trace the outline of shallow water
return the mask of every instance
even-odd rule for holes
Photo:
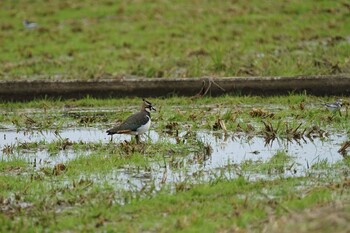
[[[172,185],[181,183],[190,184],[214,180],[218,177],[230,179],[240,175],[239,164],[247,160],[256,161],[266,161],[279,151],[285,151],[293,157],[292,168],[279,175],[288,176],[302,176],[313,164],[324,161],[334,163],[344,158],[337,152],[343,141],[347,140],[346,134],[334,134],[324,139],[319,138],[302,140],[299,143],[278,139],[266,146],[264,138],[257,136],[250,138],[246,135],[230,135],[225,137],[222,133],[207,131],[199,131],[196,139],[213,148],[211,154],[206,156],[202,155],[198,156],[195,151],[185,157],[177,156],[173,162],[154,162],[150,156],[150,165],[148,169],[130,166],[114,169],[108,174],[94,174],[90,177],[96,182],[107,182],[118,188],[130,191],[146,190],[152,188],[156,191],[167,185]],[[6,147],[12,145],[18,145],[22,143],[35,142],[48,143],[67,138],[72,142],[94,142],[109,143],[110,138],[103,129],[85,127],[65,129],[58,133],[51,131],[43,131],[19,132],[8,130],[0,132],[0,146],[1,152]],[[83,151],[63,150],[53,154],[44,149],[34,151],[26,150],[14,151],[12,155],[8,155],[2,152],[2,159],[6,159],[13,155],[26,158],[30,164],[34,164],[38,168],[45,166],[52,166],[59,163],[64,163],[77,156],[89,155],[89,151]],[[141,139],[150,143],[160,140],[168,140],[172,143],[176,143],[174,138],[165,138],[154,131],[150,131],[148,140],[146,136]],[[113,140],[119,142],[130,139],[130,135],[114,135]],[[244,173],[250,179],[261,178],[261,174]]]
[[[285,151],[290,155],[294,157],[294,161],[302,167],[306,167],[306,166],[319,161],[326,160],[330,163],[336,162],[344,158],[337,152],[340,147],[342,142],[347,139],[347,135],[335,134],[325,139],[315,138],[312,141],[306,137],[304,140],[298,142],[294,141],[290,142],[286,140],[277,139],[271,143],[266,145],[264,138],[260,137],[255,137],[248,139],[244,136],[239,138],[234,136],[226,140],[217,139],[213,134],[207,134],[201,133],[202,141],[209,143],[214,149],[214,154],[217,156],[212,156],[211,160],[208,165],[214,167],[222,166],[226,162],[236,163],[239,164],[245,160],[249,159],[252,160],[257,160],[259,159],[266,160],[270,158],[278,151]]]
[[[295,161],[302,166],[322,160],[326,160],[331,163],[341,160],[342,156],[337,152],[341,145],[347,138],[347,134],[333,134],[326,138],[314,138],[312,141],[307,138],[298,142],[289,142],[286,140],[277,139],[266,146],[264,138],[257,136],[250,138],[244,135],[234,135],[224,136],[223,134],[209,131],[201,131],[197,133],[197,139],[202,142],[211,146],[213,151],[209,159],[201,165],[205,167],[214,168],[225,166],[228,163],[240,163],[246,160],[268,159],[279,150],[287,151],[289,155],[295,156]],[[108,143],[111,137],[106,134],[105,130],[85,127],[81,128],[75,128],[65,129],[58,133],[51,131],[42,131],[18,132],[10,130],[0,132],[0,150],[9,145],[16,145],[28,142],[41,142],[48,143],[68,138],[70,142],[85,142],[83,143],[95,142]],[[113,142],[120,142],[126,140],[130,140],[131,135],[113,135]],[[159,134],[151,129],[148,136],[151,143],[160,140]],[[40,151],[35,153],[38,159],[52,159],[50,155],[47,151]],[[166,138],[162,134],[162,140],[168,140],[174,143],[176,142],[172,137]],[[71,152],[63,150],[62,154],[54,157],[66,156]],[[31,151],[20,154],[26,157],[26,153],[31,154]],[[148,140],[147,136],[143,136],[141,140]],[[62,157],[62,161],[66,160]]]

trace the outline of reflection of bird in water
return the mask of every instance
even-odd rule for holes
[[[24,20],[23,23],[24,27],[28,29],[33,29],[37,27],[38,26],[37,23],[26,20]]]
[[[342,105],[342,99],[338,99],[336,102],[330,103],[326,103],[322,105],[325,106],[329,111],[334,112],[339,111],[341,109]]]

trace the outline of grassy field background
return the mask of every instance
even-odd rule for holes
[[[157,1],[114,1],[110,0],[94,1],[90,0],[80,1],[55,0],[45,1],[14,1],[6,0],[0,2],[0,79],[19,79],[31,77],[35,79],[60,78],[69,79],[75,78],[79,79],[106,78],[118,76],[175,77],[222,76],[274,76],[330,74],[349,73],[350,69],[350,16],[350,4],[346,0],[330,1],[309,0],[279,1],[212,1],[208,0],[172,1],[163,0]],[[25,19],[37,22],[39,27],[31,30],[24,27],[21,21]]]

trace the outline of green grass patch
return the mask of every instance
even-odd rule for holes
[[[10,80],[24,79],[28,76],[32,79],[87,79],[129,75],[152,77],[196,77],[208,75],[215,76],[246,76],[259,75],[268,76],[307,75],[349,73],[350,64],[347,58],[350,51],[348,24],[350,23],[347,4],[343,1],[328,2],[324,1],[300,1],[273,3],[268,3],[256,0],[247,3],[242,1],[216,3],[208,0],[202,1],[199,7],[196,1],[119,3],[106,0],[96,3],[90,0],[74,3],[64,0],[47,1],[3,1],[0,6],[0,36],[2,44],[0,51],[0,74]],[[39,27],[29,31],[21,24],[24,19],[36,21]]]
[[[46,228],[52,231],[72,230],[77,231],[144,231],[171,232],[180,231],[195,232],[200,231],[209,232],[233,229],[248,229],[258,231],[264,228],[262,222],[267,221],[270,215],[282,216],[308,208],[313,208],[334,201],[347,200],[349,193],[342,188],[306,185],[307,179],[303,178],[281,179],[273,181],[266,181],[248,182],[242,178],[213,184],[194,185],[190,190],[179,192],[175,195],[161,193],[150,199],[135,200],[123,207],[112,203],[114,193],[107,188],[102,189],[94,187],[89,187],[83,182],[67,185],[64,189],[58,188],[53,185],[46,191],[46,198],[39,197],[35,205],[27,209],[25,219],[22,212],[15,213],[19,216],[22,216],[22,220],[9,221],[9,214],[1,215],[2,230],[18,231],[24,227],[30,232]],[[29,195],[17,197],[25,202],[32,199]],[[55,208],[64,208],[61,212],[57,213]],[[34,186],[30,183],[29,194]],[[71,208],[65,208],[67,204]]]

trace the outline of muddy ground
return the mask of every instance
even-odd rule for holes
[[[173,79],[169,78],[119,78],[104,80],[105,79],[83,81],[79,80],[57,80],[57,78],[52,80],[37,80],[29,79],[25,81],[4,81],[0,82],[0,98],[4,100],[28,100],[45,97],[72,98],[81,98],[88,95],[88,96],[100,98],[113,97],[120,97],[133,96],[144,97],[175,96],[173,95],[186,96],[205,95],[216,96],[225,94],[252,95],[286,95],[292,93],[305,93],[318,96],[329,96],[333,95],[344,96],[350,96],[350,75],[338,75],[336,76],[308,76],[286,77],[238,77],[216,78],[211,77],[195,78],[188,78],[184,79],[180,78]]]

